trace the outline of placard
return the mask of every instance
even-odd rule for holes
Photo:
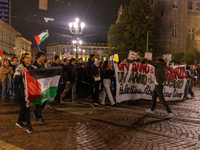
[[[137,60],[138,56],[139,55],[135,52],[130,50],[129,52],[128,59],[131,60]]]

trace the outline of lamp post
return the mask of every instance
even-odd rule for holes
[[[78,36],[83,33],[83,30],[85,26],[85,23],[81,22],[79,22],[79,18],[77,18],[76,17],[75,22],[70,22],[69,25],[70,32],[75,35],[75,40],[72,42],[73,44],[76,48],[76,58],[78,58],[78,49],[79,43],[81,46],[82,42],[82,41],[79,40]]]

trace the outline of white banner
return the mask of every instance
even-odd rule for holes
[[[144,99],[151,100],[152,98],[153,91],[155,87],[155,75],[154,73],[155,71],[153,66],[145,64],[134,63],[132,64],[115,64],[116,84],[116,101],[119,103],[123,101],[129,100]],[[166,72],[166,80],[164,84],[164,88],[163,90],[164,96],[166,100],[178,100],[183,99],[184,95],[184,92],[187,80],[186,71],[185,66],[176,66],[172,67],[167,67]]]

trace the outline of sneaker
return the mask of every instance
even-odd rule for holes
[[[45,106],[45,109],[47,109],[51,110],[52,108],[52,107],[48,105],[49,106]]]
[[[94,106],[98,106],[98,104],[96,103],[94,103]]]
[[[155,112],[150,109],[146,109],[146,112],[154,114],[153,113]]]
[[[38,123],[42,125],[46,124],[47,123],[43,120],[45,119],[38,119]]]
[[[165,116],[163,117],[167,118],[172,117],[174,114],[173,113],[169,113]]]
[[[33,133],[34,131],[32,127],[28,127],[27,130],[28,133]]]
[[[16,125],[17,126],[21,128],[25,127],[25,125],[21,122],[17,122]]]
[[[195,95],[193,95],[192,98],[197,96]]]
[[[112,104],[114,105],[111,105],[111,107],[116,107],[116,104]]]
[[[34,120],[38,121],[38,119],[34,111],[33,110],[31,114]]]

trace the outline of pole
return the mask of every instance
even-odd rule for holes
[[[76,60],[78,57],[78,35],[76,35],[76,42],[77,40],[76,45]]]
[[[149,32],[147,30],[147,41],[146,52],[148,52],[148,40]]]
[[[39,44],[38,46],[37,44],[39,51],[41,51],[40,46],[39,48]]]

